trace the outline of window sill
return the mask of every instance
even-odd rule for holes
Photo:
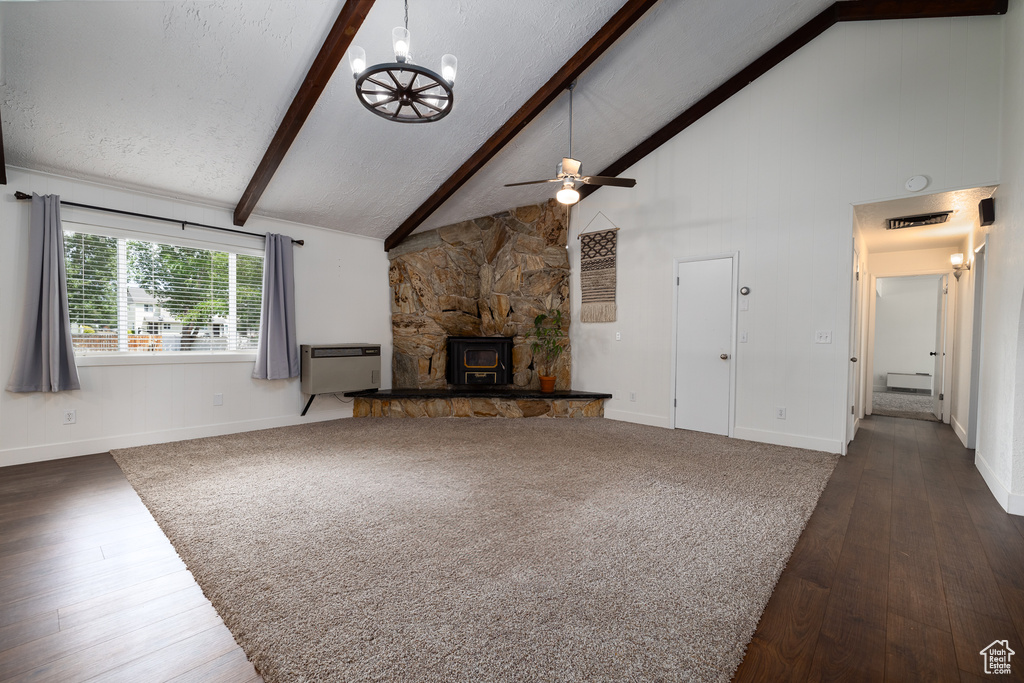
[[[162,352],[150,353],[140,352],[76,355],[75,362],[78,367],[179,364],[208,363],[255,363],[256,352],[240,352],[205,353],[201,352]]]

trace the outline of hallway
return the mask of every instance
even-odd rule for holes
[[[841,459],[799,541],[763,615],[735,681],[984,681],[982,649],[995,640],[1006,640],[1018,655],[1011,658],[1012,676],[999,676],[1003,680],[1024,680],[1024,518],[1004,513],[973,464],[973,451],[964,448],[950,427],[939,423],[877,416],[864,420],[847,456]]]

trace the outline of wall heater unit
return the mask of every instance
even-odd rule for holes
[[[372,344],[335,344],[333,345],[301,345],[301,391],[310,396],[301,414],[305,415],[317,394],[348,392],[381,388],[381,346]]]

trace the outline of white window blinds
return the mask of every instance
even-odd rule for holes
[[[68,284],[68,298],[75,354],[122,352],[210,352],[256,349],[260,313],[263,259],[259,256],[64,230]]]

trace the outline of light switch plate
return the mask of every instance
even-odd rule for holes
[[[832,332],[829,330],[818,330],[815,334],[815,343],[822,344],[832,344]]]

